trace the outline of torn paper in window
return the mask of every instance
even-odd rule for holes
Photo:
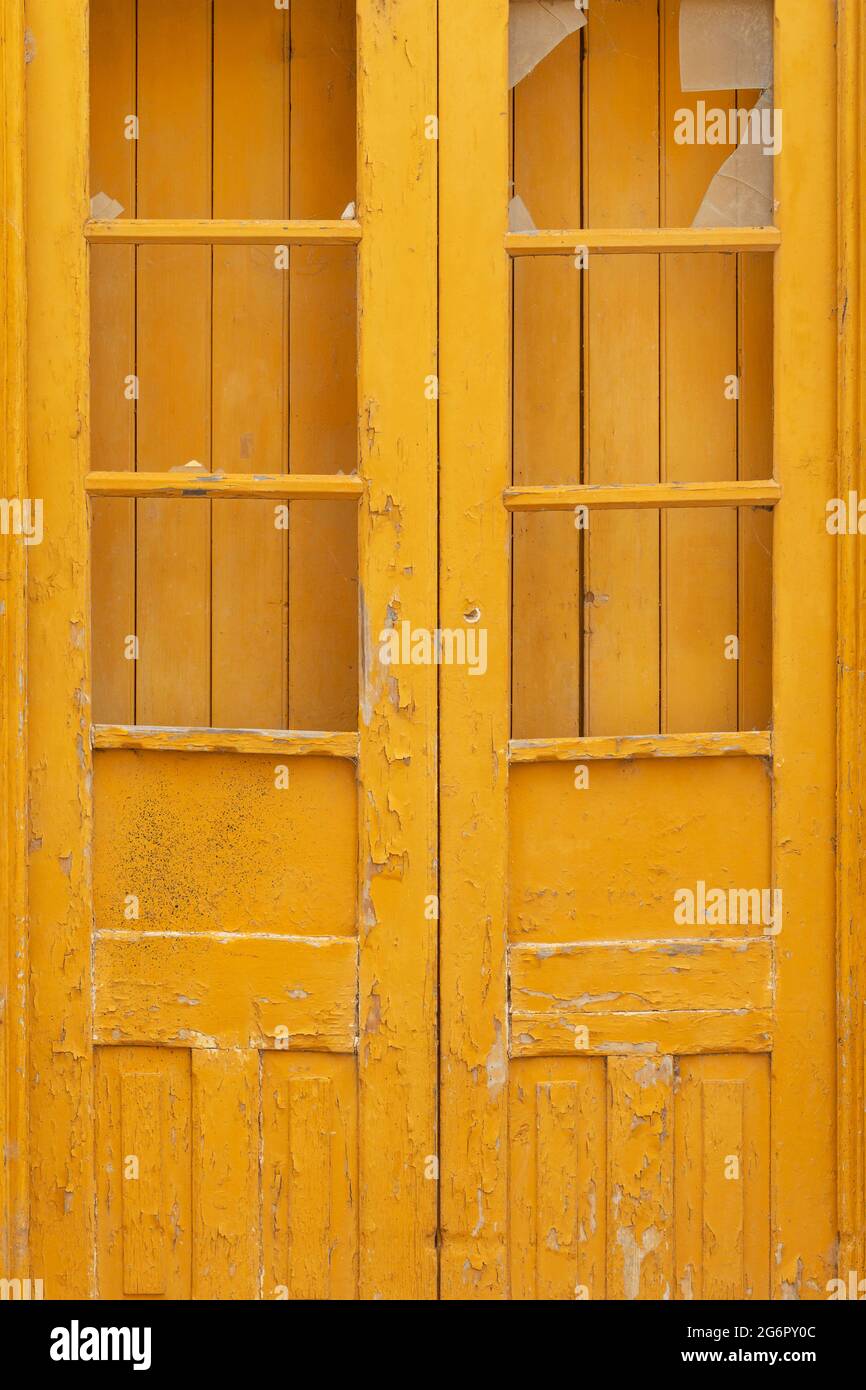
[[[516,233],[526,233],[538,231],[524,200],[519,196],[514,196],[509,204],[508,227],[509,232]]]
[[[583,8],[573,0],[509,0],[509,87],[513,88],[524,78],[559,44],[572,33],[587,24],[587,16]]]
[[[680,84],[682,92],[725,90],[766,89],[773,81],[773,0],[682,0],[679,18],[679,44]]]
[[[105,192],[100,192],[91,198],[91,218],[98,220],[112,220],[120,216],[125,209],[117,200],[110,198]]]
[[[746,136],[713,177],[693,222],[696,227],[721,226],[737,227],[770,225],[773,220],[773,137],[768,138],[768,122],[762,113],[772,112],[773,94],[771,88],[764,92],[750,113]]]
[[[773,219],[773,156],[781,146],[781,113],[774,112],[772,104],[773,62],[773,0],[681,0],[679,23],[680,86],[683,93],[693,92],[762,90],[757,104],[747,113],[741,113],[733,102],[730,112],[704,113],[741,123],[738,145],[714,176],[693,221],[694,226],[742,226],[770,224]]]

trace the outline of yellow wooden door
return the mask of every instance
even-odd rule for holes
[[[3,654],[28,680],[6,696],[7,805],[29,805],[3,843],[14,913],[4,967],[12,1030],[3,1058],[10,1159],[8,1247],[50,1298],[822,1298],[836,1270],[834,807],[835,562],[823,520],[835,478],[834,15],[802,0],[745,0],[285,0],[27,0],[26,160],[2,173],[26,232],[27,298],[21,246],[3,232],[12,295],[4,347],[22,391],[3,394],[16,475],[44,505],[44,537],[0,576],[19,613]],[[731,145],[676,137],[713,107],[782,112],[771,180],[730,177]],[[765,45],[740,87],[717,67],[728,6]],[[863,1241],[856,1162],[843,1180],[848,1259]],[[3,0],[3,71],[24,27],[19,0]],[[705,63],[706,89],[682,71],[688,43]],[[847,1096],[860,1094],[862,1056],[844,1077]]]
[[[833,17],[796,0],[741,6],[674,0],[592,0],[584,12],[522,0],[440,5],[441,624],[451,627],[468,611],[487,632],[488,674],[443,666],[440,685],[442,1294],[574,1299],[824,1297],[834,1269],[834,558],[822,522],[834,485],[833,185],[832,161]],[[741,171],[730,144],[676,137],[711,108],[776,109],[779,150]],[[749,12],[746,59],[732,77],[729,56]]]
[[[403,605],[421,625],[435,627],[435,412],[423,384],[435,367],[435,144],[424,140],[424,118],[435,109],[435,3],[383,6],[375,0],[77,0],[28,4],[33,60],[28,69],[30,260],[30,477],[51,521],[31,567],[31,944],[32,966],[31,1259],[50,1297],[161,1298],[431,1297],[436,1291],[435,1053],[436,919],[424,909],[435,893],[435,669],[411,666],[396,682],[375,660],[376,635]]]

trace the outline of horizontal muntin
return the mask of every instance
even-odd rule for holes
[[[773,479],[726,482],[603,484],[551,484],[511,486],[504,490],[503,501],[508,511],[569,511],[581,506],[597,510],[634,510],[706,507],[772,507],[781,499],[781,485]]]
[[[356,760],[359,754],[359,735],[354,732],[339,732],[296,730],[234,729],[108,724],[94,724],[91,729],[91,745],[96,750],[134,749],[144,751],[196,753],[274,754],[294,756],[320,756]]]
[[[505,249],[512,256],[541,255],[574,255],[580,250],[610,254],[703,253],[773,252],[781,245],[781,232],[774,226],[738,228],[734,227],[710,228],[684,227],[538,230],[529,232],[508,232],[505,238]]]
[[[669,759],[748,756],[768,757],[772,756],[772,735],[770,731],[723,732],[606,736],[585,736],[510,740],[508,747],[508,760],[512,765],[551,762],[622,761],[644,759]]]
[[[355,220],[180,219],[118,219],[91,219],[84,224],[84,233],[87,240],[92,245],[152,244],[173,245],[351,245],[361,242],[361,224]]]
[[[113,497],[192,498],[211,497],[244,498],[276,501],[360,499],[364,491],[364,480],[355,474],[251,474],[216,472],[182,467],[171,471],[155,472],[126,470],[90,472],[85,479],[85,489],[89,496]]]

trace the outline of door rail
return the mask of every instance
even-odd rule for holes
[[[228,729],[223,728],[104,724],[94,724],[91,728],[91,746],[96,750],[135,749],[145,751],[167,751],[193,753],[211,753],[226,752],[243,754],[260,753],[299,756],[321,756],[357,760],[359,753],[359,735],[355,732],[336,732],[308,730]]]
[[[132,244],[195,245],[352,245],[361,242],[361,223],[354,219],[337,220],[195,219],[157,219],[117,218],[113,219],[89,219],[84,226],[84,235],[89,244],[114,245]]]
[[[508,746],[508,764],[520,764],[563,761],[568,762],[649,759],[752,756],[759,757],[772,757],[772,731],[746,731],[695,733],[667,733],[644,735],[579,736],[510,740]]]
[[[361,477],[354,474],[253,474],[196,471],[187,464],[175,471],[152,472],[127,470],[90,472],[86,477],[85,488],[89,496],[124,498],[142,497],[147,498],[247,498],[265,500],[360,500],[366,485]]]
[[[537,255],[573,255],[579,250],[624,254],[665,253],[701,253],[774,252],[781,244],[780,229],[770,226],[736,228],[675,227],[643,228],[586,228],[506,233],[505,249],[512,256]]]
[[[507,487],[502,495],[507,511],[545,511],[572,510],[579,506],[600,510],[611,510],[701,507],[773,507],[781,499],[781,485],[773,479],[725,482],[608,484],[545,484]]]

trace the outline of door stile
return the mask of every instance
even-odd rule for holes
[[[436,628],[436,403],[426,388],[436,367],[436,241],[437,143],[425,135],[425,121],[436,112],[436,0],[358,0],[360,278],[359,283],[360,471],[367,485],[360,505],[359,570],[361,658],[359,794],[360,1076],[360,1297],[365,1298],[433,1298],[436,1294],[436,1047],[435,1014],[438,922],[428,913],[437,888],[437,831],[436,666],[387,667],[380,659],[380,633],[405,621],[431,632]]]
[[[508,0],[440,5],[440,442],[440,620],[443,628],[462,627],[474,608],[488,636],[487,673],[474,677],[467,666],[443,665],[440,674],[441,800],[441,1289],[443,1298],[504,1297],[509,1292],[506,1250],[508,1185],[506,959],[507,788],[510,693],[510,520],[501,495],[510,482],[509,438],[510,360],[509,263],[505,248],[509,168],[507,78]]]
[[[802,1134],[831,1135],[834,1129],[834,914],[835,654],[834,607],[836,556],[824,526],[825,504],[835,493],[836,401],[835,167],[832,159],[815,158],[815,151],[832,151],[835,139],[835,17],[831,6],[818,12],[804,0],[776,0],[776,107],[784,112],[783,146],[776,160],[777,223],[783,240],[776,254],[775,307],[775,460],[782,491],[774,522],[774,757],[773,863],[775,887],[782,890],[783,928],[775,940],[775,1030],[772,1060],[772,1296],[776,1298],[826,1298],[827,1280],[835,1276],[836,1196],[831,1145],[813,1146],[811,1160],[805,1163]]]
[[[837,1074],[839,1230],[840,1238],[838,1277],[846,1280],[850,1269],[866,1274],[866,1156],[864,1152],[864,1000],[866,996],[866,947],[862,853],[864,830],[864,781],[861,763],[866,731],[866,699],[863,674],[866,657],[866,559],[861,541],[853,536],[838,540],[838,806],[837,931],[838,1049]],[[850,492],[866,497],[864,395],[861,383],[866,355],[862,279],[862,226],[863,172],[866,144],[863,116],[864,82],[863,6],[856,0],[842,0],[839,10],[838,61],[838,130],[839,278],[837,312],[839,316],[839,478],[836,496],[848,500]]]
[[[0,1132],[4,1137],[4,1161],[0,1181],[0,1269],[9,1278],[29,1278],[28,1026],[27,845],[26,807],[27,748],[26,591],[27,551],[20,536],[11,535],[2,539],[0,658],[3,674],[2,763],[4,824],[0,854],[3,898],[0,937]],[[3,438],[2,497],[24,501],[28,497],[26,437],[26,289],[24,155],[25,131],[24,0],[3,0],[0,10],[0,192],[4,210],[0,235],[0,276],[3,284],[4,324],[0,346],[0,428]]]
[[[46,1298],[91,1297],[95,1292],[91,958],[92,901],[91,880],[92,774],[90,693],[88,525],[84,481],[88,465],[88,377],[89,321],[88,262],[83,227],[88,214],[88,61],[86,0],[28,0],[27,21],[31,36],[27,68],[28,338],[29,489],[33,498],[44,502],[44,540],[29,551],[29,791],[31,1030],[32,1276],[44,1277]]]

